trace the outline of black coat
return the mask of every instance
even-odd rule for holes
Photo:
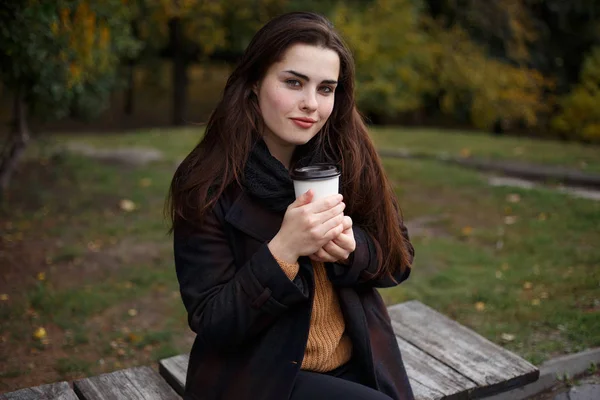
[[[283,214],[269,211],[235,185],[231,185],[222,195],[199,229],[192,231],[176,227],[174,235],[174,249],[176,269],[183,301],[187,310],[190,327],[197,335],[191,351],[184,399],[204,400],[233,400],[252,399],[277,400],[288,399],[301,365],[308,336],[314,287],[313,272],[309,262],[301,262],[300,271],[293,282],[288,279],[266,246],[282,225]],[[349,266],[326,262],[327,273],[338,293],[347,332],[353,343],[353,359],[359,360],[365,372],[365,383],[396,399],[414,399],[386,307],[375,288],[396,285],[391,279],[379,280],[371,279],[381,256],[379,247],[371,236],[355,225],[353,229],[357,246]],[[408,269],[402,276],[399,271],[395,278],[400,283],[411,273]]]

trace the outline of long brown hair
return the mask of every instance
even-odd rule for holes
[[[293,12],[274,18],[256,33],[246,50],[239,64],[227,81],[222,98],[209,119],[204,137],[179,166],[171,183],[167,208],[174,230],[180,223],[199,225],[205,214],[212,208],[227,186],[235,181],[241,185],[244,167],[253,144],[259,139],[263,123],[256,96],[252,89],[264,76],[273,63],[280,61],[289,47],[299,43],[323,47],[336,51],[340,59],[340,70],[333,111],[317,137],[317,149],[337,162],[342,172],[341,189],[346,207],[345,213],[353,218],[354,223],[367,231],[379,243],[382,263],[377,275],[384,276],[392,273],[400,265],[402,271],[410,265],[410,254],[400,229],[400,212],[392,189],[386,177],[379,157],[371,140],[364,122],[355,105],[354,88],[354,63],[351,53],[331,23],[321,15],[305,12]]]

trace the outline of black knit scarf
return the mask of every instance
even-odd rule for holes
[[[243,185],[248,194],[257,199],[269,209],[273,211],[280,212],[284,211],[295,199],[295,195],[293,183],[290,177],[289,172],[281,162],[271,155],[264,141],[261,139],[253,146],[244,170],[244,178]],[[301,154],[303,154],[294,165],[294,167],[301,167],[314,164],[321,161],[318,153],[316,144],[314,140],[295,150]]]

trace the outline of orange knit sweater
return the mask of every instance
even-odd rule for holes
[[[345,331],[345,323],[337,294],[327,276],[324,264],[319,262],[313,262],[315,285],[315,291],[312,309],[308,340],[302,364],[300,369],[321,372],[328,372],[342,365],[350,360],[352,352],[352,343]],[[275,258],[288,278],[293,281],[299,270],[299,263],[292,264]]]

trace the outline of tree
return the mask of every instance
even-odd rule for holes
[[[181,125],[185,123],[187,104],[188,68],[191,64],[206,62],[217,53],[234,56],[242,53],[256,30],[266,21],[282,11],[286,0],[231,0],[224,2],[213,0],[140,0],[141,5],[137,23],[140,35],[154,54],[170,59],[172,63],[172,76],[173,98],[171,114],[173,125]]]
[[[519,120],[533,126],[538,123],[538,115],[548,110],[543,98],[544,90],[552,83],[534,69],[492,57],[488,49],[474,41],[462,27],[430,18],[425,11],[424,4],[416,0],[376,0],[363,9],[341,6],[334,11],[333,19],[351,46],[356,60],[358,102],[364,111],[381,115],[395,115],[399,113],[416,110],[425,105],[433,97],[442,112],[456,116],[462,110],[474,125],[481,128],[489,128],[499,119]]]
[[[122,0],[106,0],[102,2],[86,1],[73,2],[65,0],[50,2],[34,0],[5,0],[0,7],[0,62],[2,66],[0,77],[4,86],[12,93],[14,100],[12,128],[0,156],[0,190],[4,193],[8,186],[11,175],[30,139],[27,121],[29,115],[35,114],[43,118],[59,118],[70,114],[81,117],[89,117],[102,110],[116,82],[116,67],[121,56],[134,53],[138,47],[130,33],[128,8]]]
[[[420,2],[415,0],[376,0],[360,8],[355,5],[341,4],[333,10],[331,18],[334,24],[341,32],[351,48],[355,59],[357,101],[361,110],[368,115],[386,116],[417,109],[422,105],[423,95],[434,90],[432,83],[425,72],[433,63],[430,37],[420,28],[422,7]]]
[[[570,93],[562,98],[559,102],[561,112],[552,120],[552,127],[561,134],[565,136],[574,136],[577,138],[600,143],[600,47],[595,47],[587,56],[584,62],[579,83],[573,89]]]
[[[551,104],[545,94],[548,89],[552,88],[553,82],[535,69],[520,65],[516,65],[490,56],[487,49],[472,40],[464,29],[457,25],[445,29],[435,21],[431,21],[429,31],[434,44],[432,47],[434,62],[430,77],[438,91],[437,96],[441,110],[447,114],[455,114],[462,110],[466,111],[471,123],[482,129],[490,129],[498,119],[524,123],[528,126],[536,126],[540,121],[540,116],[549,112]]]

